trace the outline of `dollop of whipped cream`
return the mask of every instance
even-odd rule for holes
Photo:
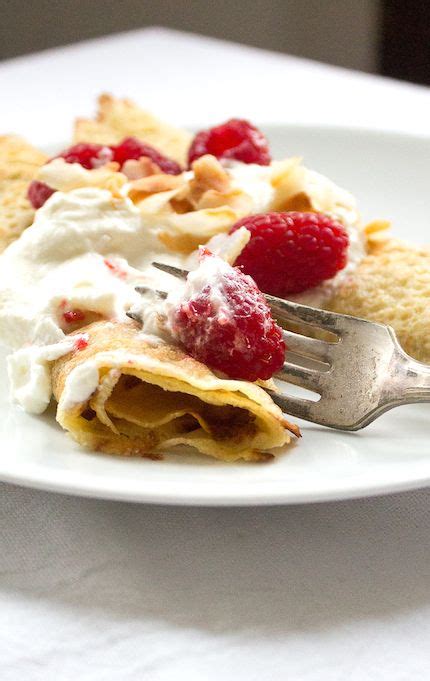
[[[87,342],[87,334],[81,334],[70,338],[66,338],[55,343],[43,346],[24,347],[16,351],[7,358],[7,365],[12,394],[17,402],[28,412],[38,414],[42,413],[48,407],[52,393],[52,387],[50,366],[51,362],[70,352],[76,347],[76,343],[80,341]]]
[[[65,382],[63,398],[63,406],[67,409],[77,404],[84,402],[89,399],[92,394],[96,390],[99,383],[99,370],[97,364],[91,359],[76,366],[72,372],[67,377]]]
[[[96,188],[83,188],[64,193],[57,191],[37,213],[34,223],[0,257],[0,340],[15,352],[9,357],[8,366],[13,398],[28,411],[39,413],[48,405],[51,395],[49,363],[71,350],[76,337],[68,338],[67,333],[98,319],[112,319],[128,322],[126,311],[141,299],[134,285],[148,283],[148,277],[143,273],[156,253],[163,250],[156,236],[156,224],[149,222],[127,198],[115,199],[109,191]]]
[[[219,257],[201,257],[200,262],[197,268],[189,272],[185,282],[179,282],[179,285],[171,289],[165,301],[164,306],[165,313],[167,317],[169,329],[172,316],[180,305],[200,295],[204,289],[208,291],[208,300],[216,314],[227,319],[229,313],[225,304],[226,298],[223,290],[226,276],[231,272],[231,267],[226,261]]]
[[[94,312],[104,317],[123,318],[125,305],[130,302],[130,283],[141,274],[128,263],[136,259],[133,245],[139,253],[147,251],[149,237],[141,224],[141,215],[127,199],[114,202],[109,192],[94,188],[85,188],[66,193],[56,192],[37,213],[34,223],[0,257],[0,336],[3,342],[13,348],[32,343],[47,344],[63,338],[67,325],[64,319],[63,311],[77,309]]]

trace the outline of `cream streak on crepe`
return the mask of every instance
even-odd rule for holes
[[[78,338],[85,339],[85,334],[71,338],[67,338],[54,344],[42,346],[33,346],[21,348],[7,358],[7,366],[12,395],[16,401],[28,412],[38,414],[42,413],[48,406],[52,396],[51,363],[60,357],[72,351]]]

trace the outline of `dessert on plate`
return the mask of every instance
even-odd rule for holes
[[[0,137],[0,341],[9,348],[8,371],[13,400],[30,413],[42,413],[53,398],[57,403],[57,422],[83,447],[108,453],[157,458],[176,445],[187,445],[204,454],[226,461],[270,459],[301,432],[274,403],[264,388],[276,388],[273,377],[282,366],[286,347],[263,293],[271,294],[393,325],[405,350],[420,360],[429,361],[430,347],[427,338],[427,302],[430,285],[430,253],[393,239],[384,221],[363,226],[353,196],[295,158],[273,161],[265,135],[246,120],[233,119],[193,135],[159,121],[129,101],[101,95],[96,119],[77,119],[72,144],[51,159],[13,135]],[[190,270],[186,281],[180,281],[150,266],[156,260]]]

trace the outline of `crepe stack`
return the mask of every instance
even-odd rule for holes
[[[242,460],[259,461],[272,457],[268,451],[290,442],[290,431],[299,436],[299,430],[287,421],[280,410],[261,387],[249,382],[222,379],[179,349],[144,336],[134,324],[98,322],[80,330],[88,333],[89,343],[85,349],[74,351],[56,361],[52,369],[53,390],[58,403],[57,420],[81,445],[101,452],[160,458],[162,451],[177,445],[188,445],[207,455],[226,461]],[[86,377],[95,375],[96,386],[89,395],[75,397],[86,383]],[[74,386],[78,388],[73,398]]]

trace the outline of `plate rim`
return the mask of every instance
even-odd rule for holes
[[[280,505],[284,506],[342,501],[375,497],[422,489],[430,487],[430,476],[413,478],[394,482],[380,483],[371,486],[363,484],[353,488],[345,487],[333,488],[325,491],[290,493],[270,493],[270,497],[264,494],[253,491],[243,493],[213,493],[209,496],[200,493],[171,493],[165,490],[151,491],[147,489],[140,491],[111,489],[110,486],[99,487],[86,484],[77,485],[69,482],[40,480],[37,476],[25,475],[4,474],[0,472],[0,482],[37,490],[86,498],[144,504],[159,505],[201,507],[247,507],[254,506],[263,507]]]

